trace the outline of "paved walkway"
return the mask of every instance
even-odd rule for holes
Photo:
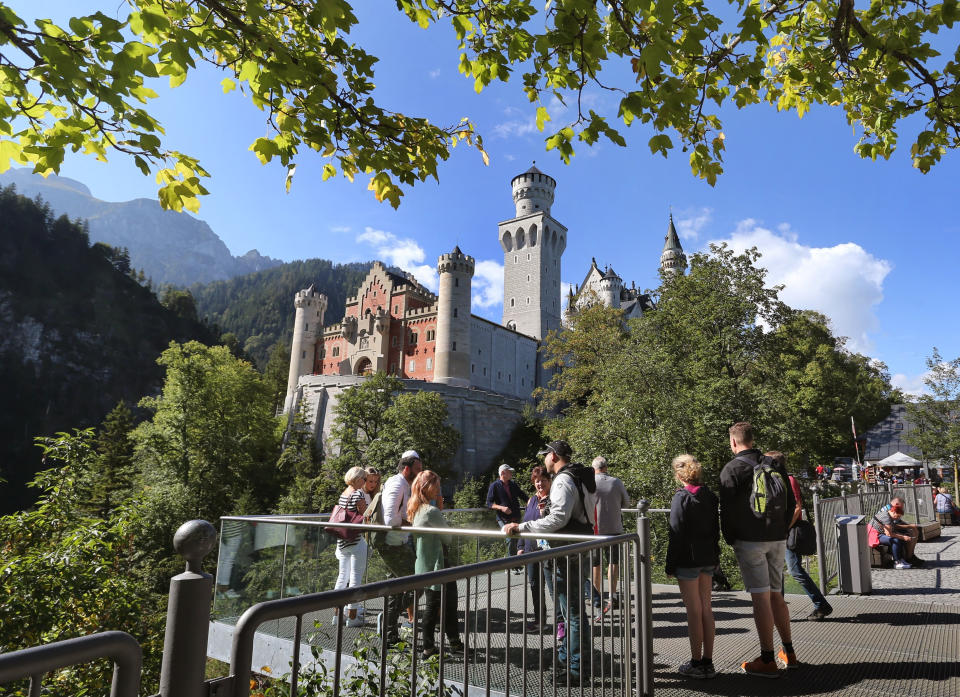
[[[939,539],[918,545],[917,554],[929,562],[926,568],[913,570],[873,570],[874,593],[870,596],[830,596],[835,612],[824,622],[808,622],[804,619],[812,607],[805,595],[788,595],[795,649],[805,665],[775,681],[739,674],[739,664],[759,654],[747,593],[716,593],[714,607],[718,627],[714,662],[722,674],[710,681],[691,681],[676,674],[676,666],[689,657],[684,612],[675,586],[656,586],[654,594],[656,673],[656,695],[668,697],[706,694],[745,697],[765,695],[823,695],[853,697],[960,697],[960,528],[950,526]]]

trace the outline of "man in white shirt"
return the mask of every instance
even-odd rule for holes
[[[397,473],[389,478],[384,485],[381,497],[385,525],[397,527],[410,524],[405,519],[406,509],[411,493],[411,485],[417,474],[423,470],[422,462],[416,451],[408,450],[403,453],[399,462]],[[391,531],[385,534],[384,542],[374,547],[383,560],[388,570],[388,578],[396,578],[413,575],[415,571],[415,553],[409,543],[409,533],[401,531]],[[387,645],[394,645],[399,642],[399,634],[398,621],[401,610],[413,600],[407,593],[387,597],[382,631],[386,633]]]

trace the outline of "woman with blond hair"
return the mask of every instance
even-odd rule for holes
[[[430,527],[445,528],[449,527],[442,513],[443,504],[439,477],[434,471],[422,470],[412,483],[406,518],[416,527]],[[414,534],[416,554],[415,573],[419,575],[442,569],[446,566],[446,546],[452,543],[452,536],[448,534]],[[427,587],[424,592],[426,601],[423,623],[423,657],[428,658],[438,653],[434,636],[440,613],[441,589],[440,584]],[[444,631],[451,652],[463,651],[463,643],[459,634],[459,624],[457,615],[458,599],[456,582],[451,582],[443,585],[444,605]]]
[[[715,624],[711,604],[712,579],[714,571],[719,562],[719,535],[718,499],[702,482],[702,467],[693,455],[685,454],[675,458],[672,463],[676,479],[681,486],[674,496],[671,505],[668,545],[666,557],[666,573],[677,578],[688,621],[691,660],[681,665],[677,671],[684,676],[700,679],[715,677],[716,673],[712,659],[715,634]]]
[[[341,589],[360,585],[366,565],[368,551],[366,542],[361,535],[352,540],[338,539],[335,553],[339,563],[339,573],[334,589]],[[367,504],[364,496],[363,489],[367,474],[363,468],[355,466],[348,470],[344,476],[344,481],[347,485],[339,497],[338,504],[350,512],[362,514],[366,509]],[[347,608],[346,626],[353,627],[362,626],[363,618],[358,616],[358,604],[349,604]],[[338,621],[339,615],[335,613],[333,619],[334,625]]]

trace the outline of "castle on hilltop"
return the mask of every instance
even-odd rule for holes
[[[485,465],[470,445],[471,435],[483,430],[491,439],[487,443],[505,442],[534,389],[550,379],[538,359],[539,343],[552,331],[562,330],[564,313],[561,307],[561,262],[569,230],[551,215],[557,181],[534,166],[511,179],[515,216],[498,224],[498,236],[504,255],[504,287],[502,324],[472,314],[471,284],[476,261],[457,247],[438,258],[439,291],[435,295],[409,274],[395,272],[376,261],[354,296],[347,299],[344,318],[336,324],[324,325],[327,297],[313,286],[298,292],[285,409],[289,413],[304,403],[319,439],[330,431],[331,402],[341,390],[378,371],[413,381],[409,388],[439,391],[450,406],[451,419],[464,438],[457,459],[463,471],[476,472]],[[594,259],[583,283],[569,292],[566,315],[597,301],[623,310],[629,318],[652,308],[649,296],[627,286],[611,267],[601,272]],[[668,273],[682,271],[687,265],[671,216],[660,267]]]

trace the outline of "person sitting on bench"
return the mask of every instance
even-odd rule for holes
[[[876,529],[879,534],[880,544],[888,545],[894,558],[896,569],[908,569],[914,566],[923,566],[924,562],[915,556],[914,550],[919,537],[919,526],[905,523],[902,519],[904,508],[904,500],[899,497],[894,497],[891,501],[890,505],[883,508],[874,516],[870,524]]]

